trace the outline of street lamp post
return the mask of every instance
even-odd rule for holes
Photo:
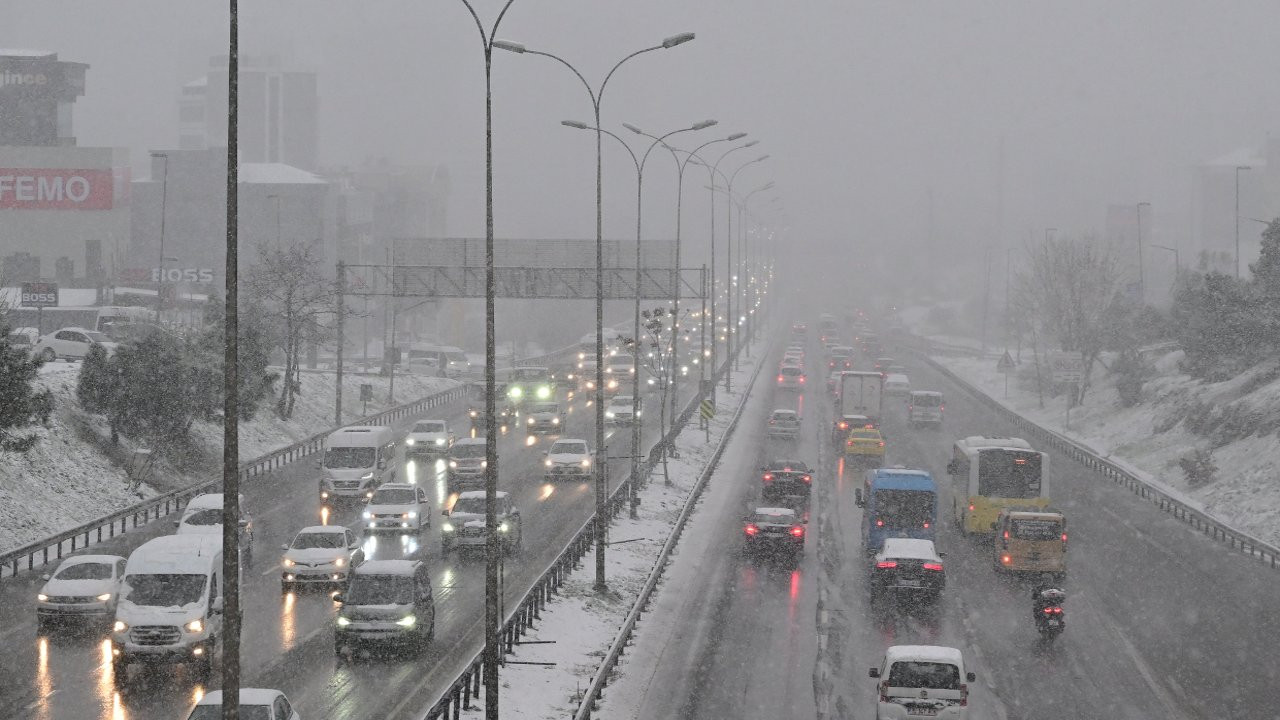
[[[634,519],[636,515],[636,495],[639,478],[639,455],[641,444],[640,395],[638,366],[641,343],[640,312],[641,293],[642,237],[642,190],[643,174],[650,152],[666,138],[682,132],[698,130],[715,125],[716,120],[707,120],[666,133],[650,144],[642,157],[638,158],[625,141],[615,133],[577,121],[566,120],[561,123],[567,127],[602,132],[618,141],[632,159],[637,173],[637,196],[636,223],[634,323],[632,350],[634,354],[636,371],[633,382],[632,405],[632,445],[630,455],[631,460],[630,503],[630,516]],[[678,266],[675,273],[675,283],[680,281]],[[663,434],[664,430],[660,423],[659,434]]]
[[[492,105],[492,59],[495,33],[514,0],[507,0],[488,31],[468,0],[461,0],[474,21],[483,46],[486,97],[485,106],[486,257],[485,404],[486,417],[485,516],[486,537],[485,554],[486,561],[485,576],[485,643],[483,653],[482,672],[485,689],[485,716],[487,720],[497,720],[499,716],[498,664],[501,656],[500,628],[502,620],[498,594],[500,549],[497,536],[496,499],[498,473],[497,432],[495,392],[496,368],[495,319],[496,291],[494,272],[493,160]]]
[[[663,142],[662,145],[670,152],[677,167],[676,239],[676,266],[680,267],[681,247],[682,184],[684,172],[689,162],[695,158],[698,151],[715,143],[737,140],[745,137],[745,133],[735,133],[723,138],[710,140],[696,147],[684,160],[680,159],[677,149]],[[679,321],[679,312],[680,288],[677,282],[673,304],[673,314],[672,318],[673,332],[671,353],[673,358],[678,357]],[[675,418],[678,393],[678,373],[673,372],[671,383],[671,414]],[[705,327],[706,320],[705,295],[710,294],[714,304],[714,288],[713,283],[708,293],[704,293],[703,324],[704,329],[702,357],[699,359],[700,365],[705,365],[707,361],[705,350]],[[646,133],[633,125],[623,124],[633,132],[658,141],[655,136]],[[711,260],[714,273],[714,253]],[[712,343],[714,357],[714,337]],[[714,311],[711,317],[714,321]]]
[[[733,305],[734,295],[733,285],[732,244],[731,218],[732,210],[732,202],[728,203],[730,222],[730,231],[726,241],[726,349],[727,357],[733,357],[733,345],[737,323]],[[738,173],[751,165],[767,160],[771,156],[766,154],[744,163],[729,175],[727,183],[727,196],[732,199],[732,187]],[[727,393],[731,390],[731,372],[725,371],[725,389]]]
[[[1145,304],[1145,286],[1143,260],[1143,256],[1142,225],[1141,221],[1142,215],[1142,208],[1145,206],[1150,207],[1151,203],[1147,202],[1138,202],[1136,208],[1136,227],[1137,231],[1138,269],[1139,296],[1140,304]]]
[[[166,152],[152,151],[151,158],[163,159],[162,186],[162,205],[161,209],[157,277],[157,292],[155,314],[155,323],[160,325],[161,309],[163,302],[163,289],[165,277],[164,248],[167,202],[167,172],[169,157]]]
[[[1179,250],[1175,247],[1169,247],[1153,243],[1150,243],[1151,247],[1164,250],[1172,253],[1175,261],[1175,278],[1180,275],[1181,268],[1180,263]]]
[[[1239,207],[1240,185],[1240,170],[1252,170],[1251,166],[1240,165],[1234,168],[1235,174],[1235,276],[1238,280],[1241,276],[1240,263],[1240,233],[1239,229],[1240,211]]]
[[[596,460],[594,470],[596,477],[595,568],[596,574],[594,588],[598,593],[607,590],[605,577],[606,519],[607,471],[604,433],[603,270],[602,137],[600,107],[604,92],[611,77],[625,62],[641,54],[657,50],[672,48],[694,39],[694,33],[682,33],[664,39],[660,44],[633,52],[619,60],[605,76],[597,89],[593,89],[582,74],[570,63],[551,53],[529,50],[522,44],[509,41],[493,41],[493,46],[510,52],[543,56],[556,61],[568,68],[583,84],[587,91],[593,107],[596,132],[596,324],[597,333],[596,354],[596,388],[595,392],[596,418],[595,447]]]
[[[750,342],[751,334],[754,330],[754,299],[748,291],[751,286],[752,271],[748,259],[750,255],[750,238],[745,228],[743,217],[750,219],[748,208],[751,198],[758,193],[772,189],[775,184],[772,180],[764,185],[746,194],[739,206],[739,216],[740,248],[739,257],[741,270],[739,274],[740,300],[739,305],[747,308],[745,314],[746,318],[745,335],[748,339],[747,352],[750,358]]]
[[[718,173],[723,177],[718,165],[729,155],[739,150],[752,147],[758,144],[759,140],[753,140],[725,151],[713,164],[708,165],[711,194],[711,204],[712,230],[710,243],[711,271],[710,279],[711,293],[710,328],[711,350],[711,379],[714,386],[714,374],[718,369],[716,346],[715,324],[717,316],[716,309],[715,235],[714,228],[715,204],[715,177]],[[727,209],[726,254],[728,258],[731,241],[732,211],[732,196],[727,194]],[[728,294],[729,283],[726,281],[726,355],[728,355],[728,340],[732,314]],[[731,275],[732,271],[727,259],[725,273],[728,279]],[[726,373],[726,391],[729,390],[729,373]]]

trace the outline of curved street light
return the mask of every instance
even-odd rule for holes
[[[595,449],[596,461],[594,469],[596,476],[595,488],[597,517],[604,518],[606,514],[607,474],[604,429],[603,287],[602,170],[602,144],[603,132],[600,128],[600,108],[604,92],[611,77],[625,62],[639,55],[652,51],[672,48],[695,39],[695,33],[682,33],[665,38],[660,44],[632,52],[621,59],[607,73],[598,88],[594,89],[582,74],[571,64],[562,58],[549,52],[530,50],[520,43],[504,40],[493,41],[493,47],[519,54],[537,55],[554,60],[567,68],[580,80],[587,91],[593,107],[596,132],[596,322],[597,338],[596,349],[597,373],[595,394],[596,416]],[[594,589],[599,592],[607,590],[605,575],[605,523],[598,521],[595,525],[595,578]]]

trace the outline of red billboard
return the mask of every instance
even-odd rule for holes
[[[116,198],[113,169],[28,169],[0,168],[0,209],[55,210],[105,210],[114,207]]]

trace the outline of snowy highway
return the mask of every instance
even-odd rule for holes
[[[313,590],[280,594],[280,548],[299,528],[320,522],[312,456],[248,484],[244,493],[255,524],[254,555],[245,573],[243,656],[246,683],[284,689],[304,717],[353,718],[417,718],[480,648],[484,602],[483,557],[453,553],[441,559],[438,514],[420,538],[381,536],[365,545],[370,558],[398,558],[417,551],[431,563],[437,610],[435,641],[420,658],[361,658],[349,663],[334,656],[332,630],[336,608],[325,591]],[[122,693],[114,686],[106,634],[57,632],[37,637],[33,602],[41,580],[29,574],[0,584],[0,639],[8,650],[0,660],[0,718],[94,718],[114,720],[183,717],[204,691],[180,670],[139,675],[141,668],[131,670],[135,678]],[[500,488],[512,493],[524,519],[523,550],[506,560],[506,599],[514,603],[547,566],[595,508],[591,483],[584,482],[543,483],[542,452],[555,436],[542,436],[530,443],[518,428],[500,438]],[[144,540],[173,531],[171,521],[165,519],[92,548],[92,552],[125,555]],[[428,467],[407,463],[406,470],[429,490],[435,513],[445,498],[443,461]],[[568,431],[577,437],[593,438],[594,412],[581,394],[570,403]],[[469,426],[465,404],[459,403],[436,410],[463,436]],[[629,454],[630,430],[609,428],[610,456]],[[359,508],[347,508],[328,519],[331,524],[357,525]],[[614,461],[609,468],[613,482],[626,474],[627,462]],[[644,426],[646,444],[656,437],[651,425]],[[692,388],[685,382],[681,393],[686,402]]]
[[[1273,717],[1280,700],[1280,668],[1271,660],[1280,637],[1280,618],[1256,609],[1275,594],[1278,579],[1273,570],[1201,537],[1181,523],[1065,458],[1054,458],[1050,472],[1053,500],[1069,519],[1068,630],[1053,644],[1042,643],[1030,618],[1029,581],[995,576],[989,542],[962,537],[949,520],[950,484],[945,468],[953,441],[963,436],[1013,434],[1013,428],[922,362],[891,349],[906,364],[914,388],[946,392],[946,420],[941,429],[909,429],[901,401],[885,400],[886,464],[930,470],[940,485],[938,548],[946,553],[947,588],[938,607],[908,612],[869,602],[860,534],[861,510],[854,504],[854,489],[862,483],[861,470],[844,466],[829,446],[830,403],[817,383],[810,383],[803,399],[806,429],[793,454],[823,466],[816,478],[809,542],[802,564],[741,554],[742,509],[757,496],[759,462],[780,449],[763,441],[763,424],[769,408],[795,406],[794,394],[759,382],[754,393],[776,397],[753,400],[730,449],[740,455],[723,463],[712,482],[731,485],[737,499],[717,504],[708,543],[686,549],[671,572],[677,578],[681,561],[696,567],[691,586],[679,586],[676,604],[683,613],[657,640],[639,635],[637,655],[661,657],[656,667],[631,666],[636,676],[621,680],[621,695],[644,698],[634,707],[609,706],[610,718],[873,717],[876,685],[866,674],[893,644],[941,644],[960,648],[978,677],[970,702],[972,717],[1047,720],[1172,718],[1176,720]],[[810,343],[808,378],[822,378],[821,349]]]

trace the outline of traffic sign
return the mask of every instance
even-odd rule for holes
[[[709,420],[715,416],[716,410],[714,400],[707,398],[702,401],[700,407],[700,412],[703,418]]]
[[[1081,352],[1051,351],[1048,355],[1047,361],[1052,373],[1052,381],[1056,384],[1080,384],[1083,380],[1085,373],[1084,362]]]
[[[1015,365],[1013,359],[1007,350],[997,363],[997,372],[1008,374],[1015,369]]]

